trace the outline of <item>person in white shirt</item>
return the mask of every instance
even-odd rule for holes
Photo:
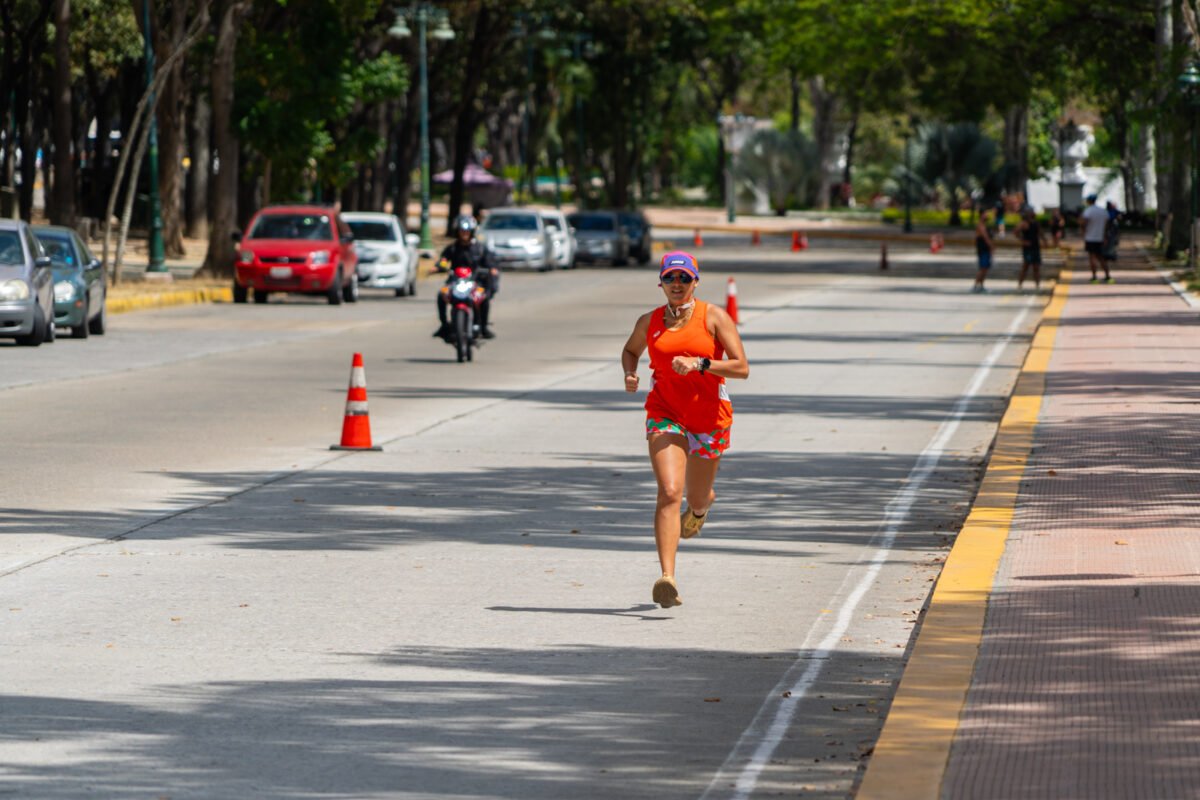
[[[1082,230],[1092,276],[1091,283],[1098,283],[1098,269],[1103,269],[1106,283],[1114,283],[1103,255],[1106,238],[1106,229],[1109,218],[1108,212],[1096,204],[1097,197],[1094,193],[1086,198],[1087,206],[1080,216],[1080,226]]]

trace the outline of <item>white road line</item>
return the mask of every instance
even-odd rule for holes
[[[881,527],[881,541],[872,556],[866,561],[867,567],[840,607],[834,625],[811,652],[807,651],[809,639],[814,637],[818,623],[814,623],[801,646],[798,658],[772,690],[703,794],[701,800],[727,796],[735,800],[746,800],[754,790],[759,776],[772,757],[790,726],[799,705],[818,678],[824,663],[836,650],[837,645],[851,624],[856,608],[873,584],[888,557],[895,538],[926,482],[933,473],[973,400],[981,389],[992,369],[1023,323],[1033,300],[1027,300],[1024,307],[978,368],[968,386],[934,436],[919,456],[902,489],[887,505]]]

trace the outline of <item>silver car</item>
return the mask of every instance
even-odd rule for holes
[[[620,223],[616,214],[609,211],[582,211],[568,215],[569,224],[574,228],[577,242],[576,261],[594,262],[599,261],[608,261],[617,266],[627,265],[630,254],[630,242],[626,231]]]
[[[551,241],[551,259],[553,266],[561,268],[571,268],[575,266],[575,257],[576,243],[574,230],[568,223],[565,216],[561,211],[553,210],[543,210],[541,216]]]
[[[418,259],[417,250],[419,238],[416,234],[406,233],[403,224],[396,215],[371,212],[346,212],[341,215],[353,234],[358,257],[357,272],[360,287],[393,289],[398,297],[415,296],[418,271]]]
[[[552,268],[552,245],[542,218],[538,211],[518,208],[491,209],[480,228],[477,236],[491,255],[497,266],[504,268],[526,267],[544,271]]]
[[[52,261],[28,224],[20,220],[0,220],[0,337],[14,337],[18,344],[34,346],[55,340]]]

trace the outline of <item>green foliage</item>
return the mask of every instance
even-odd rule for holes
[[[376,20],[379,2],[339,2],[335,0],[277,0],[256,9],[259,18],[242,32],[238,56],[237,110],[244,143],[261,156],[252,162],[262,166],[261,158],[270,158],[273,198],[300,198],[313,182],[338,189],[354,177],[361,163],[372,160],[384,143],[366,125],[349,125],[356,108],[400,97],[407,85],[407,70],[402,60],[387,52],[365,57],[355,49],[361,28]]]
[[[71,41],[73,74],[77,78],[83,75],[85,66],[102,79],[115,78],[123,64],[143,58],[143,39],[137,22],[128,3],[114,3],[109,0],[73,0],[71,7],[72,11]]]

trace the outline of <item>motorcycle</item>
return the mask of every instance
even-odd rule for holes
[[[476,281],[472,268],[461,266],[453,269],[451,279],[439,290],[446,301],[451,331],[446,341],[455,346],[458,363],[473,360],[473,349],[478,343],[478,335],[476,323],[480,306],[486,298],[486,290]]]

